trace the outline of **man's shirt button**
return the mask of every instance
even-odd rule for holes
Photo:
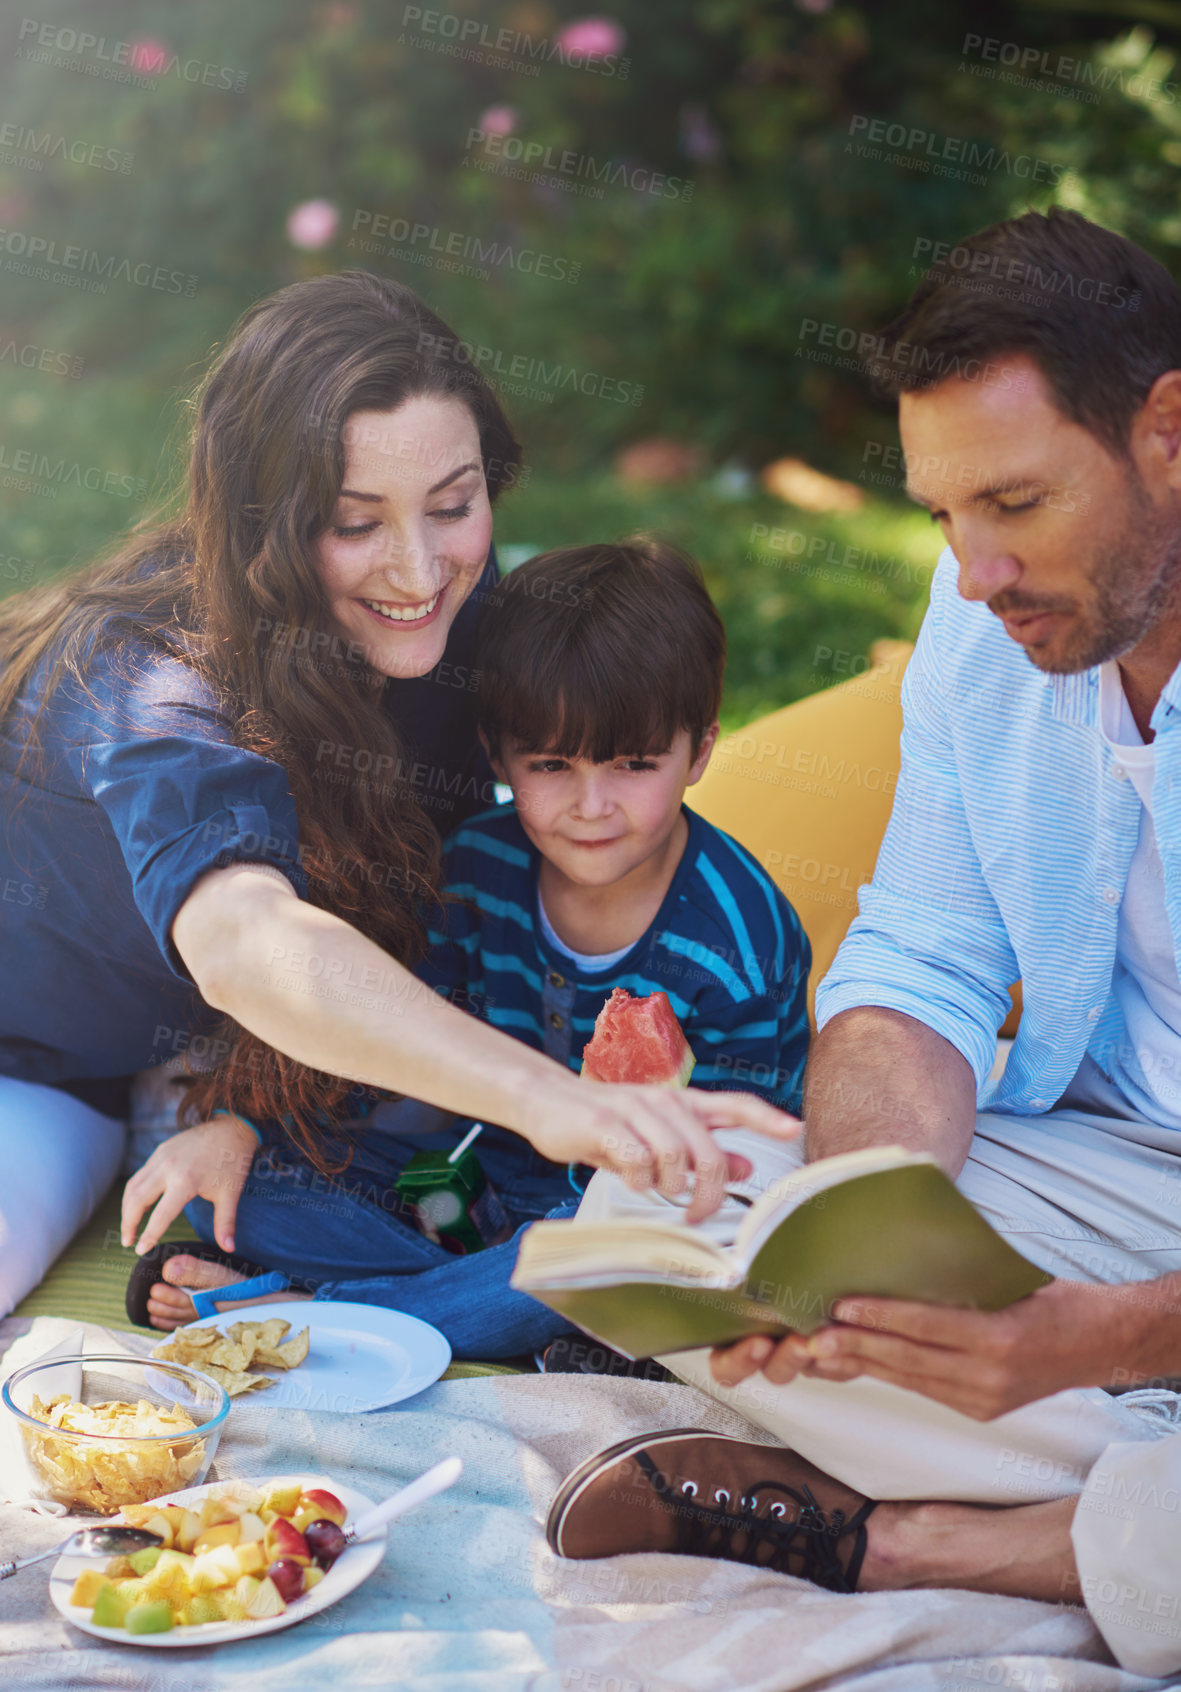
[[[1116,780],[1123,781],[1128,779],[1128,773],[1125,768],[1117,764],[1113,768],[1112,774]]]
[[[561,1015],[553,1011],[550,1015],[549,1020],[552,1027],[557,1030],[562,1028],[563,1022]]]
[[[563,988],[566,985],[564,976],[555,971],[551,971],[548,976],[549,985],[557,989]]]
[[[1090,1009],[1087,1013],[1087,1019],[1090,1023],[1096,1021],[1101,1013],[1101,1007],[1096,1006]]]
[[[1119,902],[1119,894],[1114,888],[1105,888],[1102,892],[1101,897],[1103,901],[1109,905],[1117,905]]]

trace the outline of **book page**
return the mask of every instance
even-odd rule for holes
[[[742,1271],[730,1267],[729,1254],[689,1227],[651,1223],[606,1223],[575,1225],[569,1221],[538,1221],[522,1237],[513,1281],[519,1285],[572,1283],[603,1284],[640,1277],[717,1286],[740,1280]]]

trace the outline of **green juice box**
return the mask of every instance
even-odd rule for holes
[[[412,1210],[423,1234],[449,1251],[462,1256],[509,1239],[515,1228],[495,1189],[491,1186],[474,1151],[463,1151],[454,1162],[442,1151],[422,1151],[415,1153],[395,1183],[397,1193]]]

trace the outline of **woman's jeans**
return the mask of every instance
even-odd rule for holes
[[[453,1150],[468,1125],[410,1100],[379,1105],[370,1118],[349,1125],[349,1143],[356,1147],[349,1168],[331,1177],[320,1172],[287,1141],[281,1149],[268,1145],[257,1155],[239,1202],[235,1232],[236,1251],[251,1261],[288,1274],[294,1289],[312,1292],[316,1298],[370,1303],[419,1317],[444,1333],[456,1358],[502,1358],[540,1350],[571,1324],[534,1299],[509,1286],[523,1226],[549,1215],[572,1216],[578,1200],[565,1172],[541,1157],[522,1137],[488,1125],[472,1147],[518,1229],[509,1241],[466,1256],[455,1256],[422,1235],[408,1218],[393,1184],[416,1150]],[[201,1239],[213,1242],[212,1204],[195,1198],[185,1212]],[[400,1132],[413,1121],[432,1127],[442,1121],[450,1126],[430,1132]]]

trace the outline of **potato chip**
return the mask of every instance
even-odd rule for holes
[[[245,1371],[247,1364],[246,1353],[240,1345],[230,1339],[222,1339],[205,1354],[210,1365],[236,1373]]]
[[[280,1318],[272,1318],[261,1324],[259,1329],[260,1343],[271,1348],[278,1346],[288,1333],[290,1329],[290,1323]]]
[[[309,1349],[309,1330],[306,1328],[300,1333],[277,1348],[279,1356],[284,1359],[283,1366],[288,1369],[296,1367],[306,1359]]]
[[[189,1348],[200,1348],[214,1345],[222,1336],[216,1327],[194,1329],[185,1333],[182,1337]]]
[[[215,1327],[175,1333],[171,1340],[161,1343],[154,1348],[152,1355],[159,1358],[198,1367],[216,1345],[224,1342],[223,1337]]]
[[[247,1358],[247,1366],[256,1353],[259,1343],[259,1331],[257,1325],[245,1323],[235,1323],[227,1331],[228,1337],[241,1347]]]
[[[265,1388],[274,1384],[273,1378],[241,1371],[237,1372],[215,1366],[206,1371],[221,1384],[231,1398],[241,1395],[252,1390]]]

